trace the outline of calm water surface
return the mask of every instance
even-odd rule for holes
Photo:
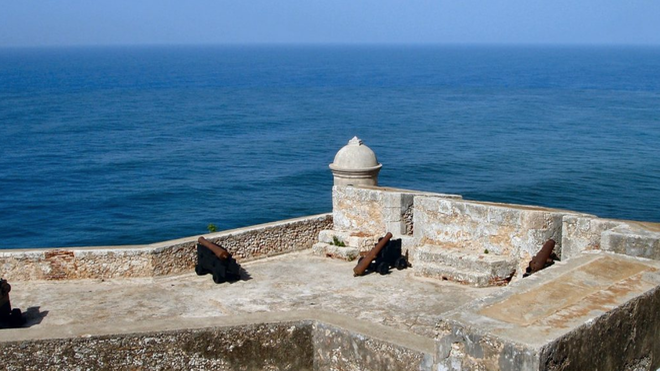
[[[583,211],[605,217],[660,221],[660,48],[460,47],[336,47],[163,47],[39,49],[0,49],[0,248],[134,244],[158,241],[203,233],[210,222],[223,229],[330,211],[332,178],[328,166],[337,150],[356,134],[377,153],[382,166],[380,185],[459,194],[469,199],[540,205]]]

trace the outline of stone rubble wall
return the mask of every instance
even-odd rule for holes
[[[59,249],[0,250],[0,276],[11,281],[77,279],[94,279],[160,276],[193,271],[196,261],[196,248],[197,236],[182,239],[137,246],[98,247]],[[299,250],[311,248],[321,230],[332,228],[332,215],[322,214],[203,235],[209,240],[218,243],[228,249],[239,262],[247,261]]]

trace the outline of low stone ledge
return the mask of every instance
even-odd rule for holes
[[[6,279],[26,281],[31,280],[95,279],[159,276],[186,272],[193,270],[196,260],[196,248],[197,236],[145,245],[50,249],[4,250],[0,251],[0,276]],[[253,260],[290,252],[311,248],[321,230],[332,229],[332,214],[320,214],[203,235],[209,240],[220,244],[229,250],[239,262]]]

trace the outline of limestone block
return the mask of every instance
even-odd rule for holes
[[[319,232],[319,242],[329,244],[333,244],[335,237],[339,241],[344,242],[342,243],[348,244],[348,240],[350,236],[350,232],[344,231],[327,230],[323,230]]]
[[[352,187],[339,187],[335,186],[333,189],[333,211],[334,229],[338,230],[362,232],[372,234],[384,234],[385,224],[385,218],[383,214],[382,202],[382,197],[383,193],[375,189],[368,189]]]
[[[319,242],[325,243],[331,245],[335,243],[334,238],[348,246],[356,248],[360,251],[367,251],[373,248],[379,236],[356,232],[346,231],[324,230],[319,233]]]
[[[412,234],[414,222],[414,201],[416,196],[427,193],[378,187],[340,187],[334,186],[333,191],[333,210],[334,228],[337,230],[358,232],[375,235],[383,235],[387,232],[392,232],[395,236]],[[460,199],[460,196],[446,195],[451,198]],[[439,194],[428,197],[437,198]]]
[[[344,247],[320,242],[313,245],[312,250],[315,255],[320,256],[349,261],[355,260],[359,256],[359,251],[356,247],[346,246]]]
[[[431,245],[425,245],[415,249],[413,269],[415,275],[457,282],[482,287],[504,285],[508,283],[516,271],[518,263],[516,259],[506,256],[491,254],[479,254],[460,249],[452,249]]]

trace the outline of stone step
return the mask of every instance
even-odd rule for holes
[[[472,285],[476,287],[484,287],[500,285],[504,283],[493,280],[493,276],[486,273],[482,273],[457,269],[449,266],[436,263],[422,262],[413,263],[413,271],[416,276],[450,281],[465,284]]]
[[[424,245],[416,249],[414,261],[418,263],[427,263],[448,266],[460,271],[482,273],[498,278],[510,277],[515,271],[518,263],[516,259],[506,256],[491,254],[481,254],[453,248],[447,248],[437,245]]]
[[[372,235],[368,235],[355,232],[328,230],[322,230],[319,234],[319,242],[331,245],[335,245],[337,242],[342,243],[348,246],[357,248],[361,251],[367,251],[374,247],[378,240],[378,236]]]
[[[414,255],[413,268],[415,275],[473,285],[479,287],[495,286],[507,284],[515,273],[517,263],[516,259],[510,257],[492,254],[482,254],[434,245],[425,245],[417,248]]]
[[[359,253],[358,248],[347,246],[339,246],[333,245],[326,243],[320,242],[312,245],[312,250],[315,255],[350,261],[354,260],[358,257]]]

